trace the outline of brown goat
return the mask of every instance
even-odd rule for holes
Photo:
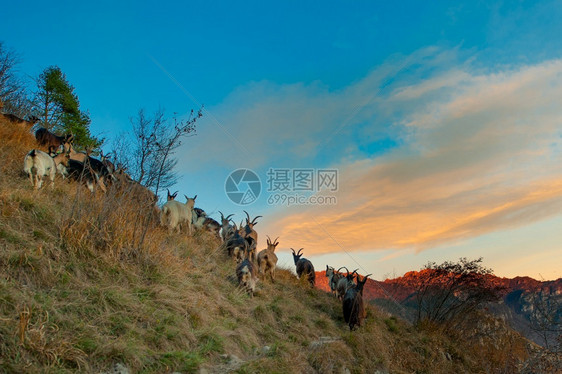
[[[0,114],[5,120],[11,124],[19,127],[25,130],[28,130],[32,128],[39,120],[38,118],[34,116],[29,119],[31,120],[25,120],[13,114],[9,113],[0,113]]]
[[[35,133],[35,137],[39,145],[48,148],[52,146],[57,148],[66,143],[72,137],[68,135],[63,136],[59,136],[50,132],[50,131],[45,128],[38,128]]]
[[[256,220],[263,216],[257,216],[252,220],[247,212],[244,210],[247,217],[246,220],[246,225],[240,228],[240,234],[248,243],[248,249],[250,257],[253,261],[256,261],[256,257],[258,238],[258,233],[254,230],[254,226],[257,224]]]
[[[258,267],[258,271],[264,279],[268,272],[273,283],[275,280],[275,271],[278,260],[277,256],[274,252],[279,242],[277,242],[278,237],[272,242],[268,235],[267,240],[267,248],[259,252],[257,256]]]

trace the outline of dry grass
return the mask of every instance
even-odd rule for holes
[[[435,330],[418,331],[407,324],[369,307],[365,327],[350,334],[343,320],[340,304],[335,298],[296,279],[290,269],[278,269],[276,283],[260,281],[254,299],[238,289],[234,275],[235,266],[213,237],[201,233],[189,238],[182,235],[170,235],[158,226],[151,208],[139,202],[133,191],[112,191],[92,197],[85,187],[57,179],[55,188],[34,191],[21,173],[23,157],[35,145],[32,136],[0,122],[0,137],[8,140],[0,150],[0,372],[98,372],[107,370],[119,361],[136,373],[194,372],[205,367],[211,372],[272,373],[338,373],[347,367],[353,374],[383,370],[395,373],[502,372],[511,358],[519,360],[525,356],[521,338],[507,331],[497,332],[498,338],[507,340],[456,341]],[[517,355],[510,356],[499,346],[490,350],[496,342],[517,347]],[[236,365],[231,365],[225,355],[241,358]],[[142,231],[147,227],[147,234],[141,246]]]

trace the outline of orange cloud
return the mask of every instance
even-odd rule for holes
[[[420,250],[477,237],[490,232],[519,227],[560,214],[562,207],[562,167],[560,162],[562,129],[562,111],[558,102],[562,94],[562,61],[551,61],[539,65],[487,75],[472,75],[464,71],[457,76],[449,74],[399,89],[385,99],[389,106],[399,103],[400,110],[411,101],[415,110],[403,114],[404,146],[384,156],[339,164],[340,180],[336,206],[290,207],[276,212],[264,230],[281,236],[287,245],[306,247],[308,252],[317,254],[342,251],[405,248]]]

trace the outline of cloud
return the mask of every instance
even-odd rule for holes
[[[394,56],[385,64],[373,70],[362,79],[336,91],[320,82],[286,84],[282,85],[267,81],[251,82],[235,90],[220,104],[210,108],[198,124],[198,135],[196,141],[187,143],[178,153],[179,158],[198,161],[184,164],[182,172],[203,171],[208,168],[218,166],[236,168],[240,167],[263,168],[274,166],[297,167],[301,165],[308,166],[312,163],[333,163],[350,156],[346,151],[348,145],[368,145],[375,141],[388,138],[399,139],[398,127],[389,126],[397,112],[388,110],[386,97],[396,85],[394,80],[399,76],[424,74],[424,70],[447,63],[454,58],[454,53],[427,48],[408,56]],[[425,64],[422,70],[417,66],[422,59]],[[396,102],[394,109],[403,105]]]
[[[371,128],[392,127],[394,136],[401,139],[401,146],[388,151],[383,156],[346,160],[337,164],[340,174],[337,206],[293,207],[275,212],[264,230],[281,236],[285,243],[307,248],[308,253],[324,253],[357,250],[408,248],[420,250],[477,237],[487,233],[523,226],[560,214],[562,207],[562,167],[560,162],[562,126],[562,110],[558,104],[562,93],[562,60],[553,60],[530,66],[523,66],[484,73],[471,71],[470,66],[436,69],[429,78],[412,80],[413,74],[393,83],[389,93],[377,97],[367,111],[378,107],[385,108],[385,116],[365,116],[365,133]]]

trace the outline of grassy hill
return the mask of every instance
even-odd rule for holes
[[[343,320],[340,302],[329,294],[297,280],[289,268],[277,271],[277,282],[259,281],[256,297],[251,298],[238,289],[234,274],[235,265],[220,248],[218,240],[203,233],[188,237],[169,233],[157,225],[153,211],[131,190],[113,188],[106,194],[91,195],[85,187],[56,178],[56,187],[34,191],[21,171],[25,154],[37,145],[27,130],[9,126],[0,120],[0,258],[0,372],[19,373],[110,372],[118,364],[134,373],[200,372],[213,373],[452,373],[514,373],[523,366],[532,344],[496,320],[488,319],[472,331],[459,331],[457,335],[445,335],[437,329],[420,330],[369,305],[366,326],[351,333]]]

